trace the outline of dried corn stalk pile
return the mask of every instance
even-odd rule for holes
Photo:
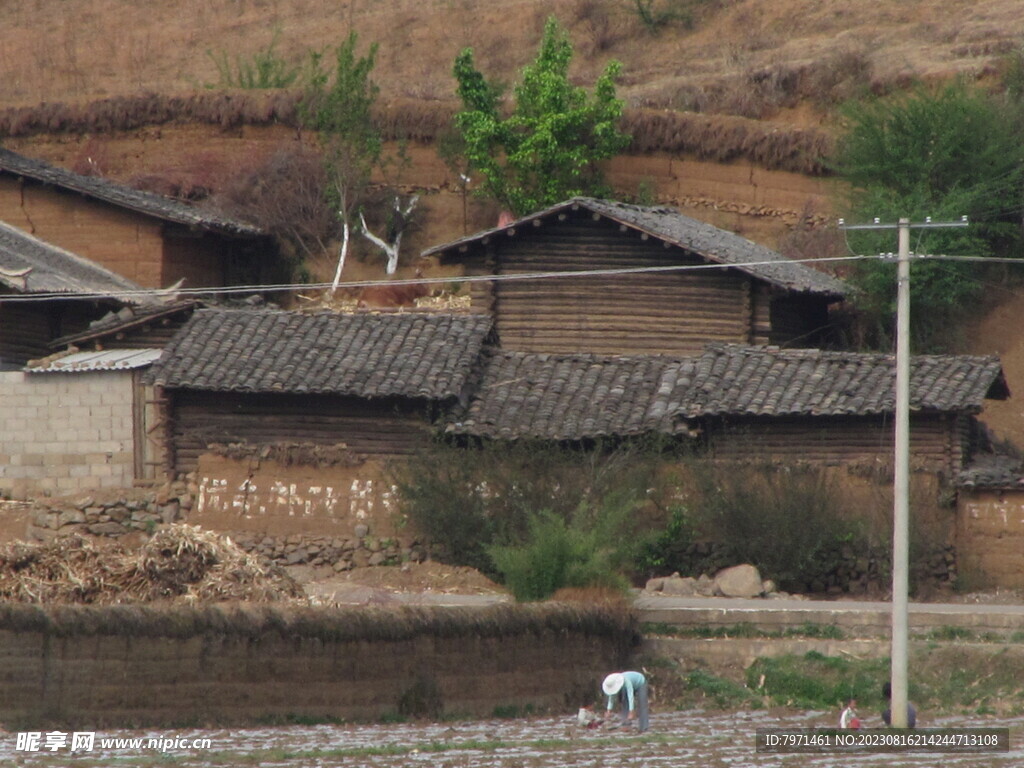
[[[136,550],[117,545],[99,547],[79,535],[58,538],[43,544],[16,542],[0,546],[0,600],[35,603],[78,603],[103,604],[160,601],[192,602],[305,600],[301,588],[277,567],[262,567],[255,557],[240,549],[226,537],[188,525],[173,525],[161,529]]]

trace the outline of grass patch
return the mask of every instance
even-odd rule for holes
[[[944,626],[931,629],[925,635],[926,640],[941,641],[955,641],[976,640],[976,633],[968,628],[951,626]]]
[[[749,687],[769,697],[772,703],[806,709],[831,709],[847,699],[856,698],[865,708],[881,704],[880,686],[889,676],[889,661],[885,659],[859,660],[837,657],[828,657],[816,652],[810,652],[802,656],[788,656],[758,659],[747,671],[746,677]]]
[[[703,698],[709,700],[715,707],[723,709],[738,708],[760,708],[761,702],[749,688],[737,683],[714,675],[700,669],[694,669],[686,677],[687,687],[691,690],[700,692]]]

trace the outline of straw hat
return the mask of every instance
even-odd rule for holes
[[[602,687],[604,693],[609,696],[615,696],[622,688],[625,681],[624,675],[621,673],[612,673],[607,676],[603,682]]]

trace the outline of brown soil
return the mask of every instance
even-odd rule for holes
[[[420,563],[407,563],[400,566],[383,566],[360,568],[337,577],[337,581],[393,591],[420,591],[428,589],[436,592],[470,594],[491,594],[504,593],[504,589],[476,570],[465,566],[453,566],[431,561]]]
[[[408,563],[398,566],[381,566],[360,568],[339,575],[328,569],[313,569],[300,567],[289,570],[291,576],[301,583],[306,593],[313,601],[318,603],[383,604],[402,601],[407,603],[412,595],[456,595],[487,596],[502,600],[507,599],[505,590],[474,569],[429,561],[422,563]]]

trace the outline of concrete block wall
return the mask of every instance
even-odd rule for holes
[[[17,499],[48,493],[61,494],[106,488],[131,487],[134,477],[133,373],[129,371],[104,371],[69,374],[28,374],[21,372],[0,372],[0,494]]]

